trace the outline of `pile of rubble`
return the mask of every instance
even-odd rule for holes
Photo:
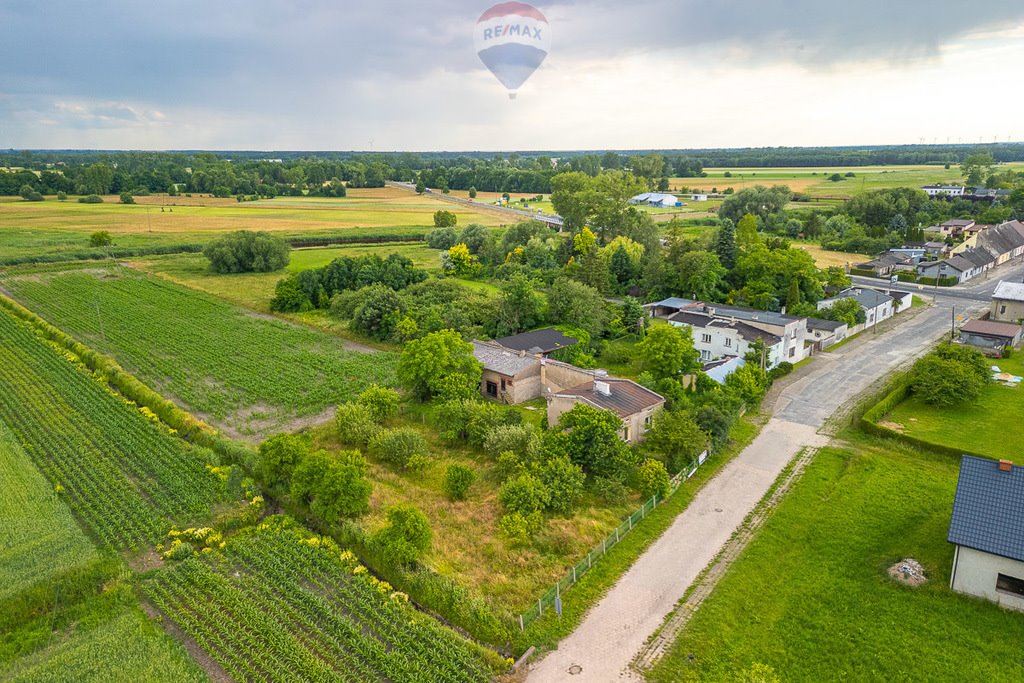
[[[889,568],[888,571],[889,576],[902,583],[912,586],[920,586],[928,581],[923,568],[921,564],[915,560],[909,558],[900,561]]]

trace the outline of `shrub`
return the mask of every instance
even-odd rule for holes
[[[425,240],[428,246],[433,249],[443,250],[447,250],[458,243],[459,233],[452,227],[440,227],[426,234]]]
[[[373,384],[362,392],[357,399],[358,404],[366,409],[372,420],[378,423],[382,423],[386,420],[396,416],[399,408],[400,396],[395,390]]]
[[[413,564],[431,547],[432,534],[428,520],[421,510],[409,504],[401,504],[388,511],[388,524],[375,533],[371,539],[371,543],[385,561],[394,566],[403,566]]]
[[[548,506],[550,502],[550,493],[538,477],[526,472],[506,482],[502,486],[499,493],[499,499],[505,509],[511,513],[519,512],[524,515],[539,512]]]
[[[457,215],[453,212],[441,209],[435,212],[433,216],[433,220],[434,226],[439,228],[446,227],[453,227],[457,225]]]
[[[120,204],[135,204],[135,200],[130,192],[122,192],[120,195]]]
[[[660,455],[669,471],[678,472],[691,463],[709,445],[709,436],[691,416],[685,412],[673,412],[663,411],[655,417],[653,426],[645,441],[645,445],[649,451]]]
[[[66,201],[68,197],[67,193],[64,191],[58,191],[56,197],[58,201]]]
[[[289,262],[290,246],[286,241],[269,233],[240,230],[228,234],[209,243],[203,253],[209,259],[212,270],[219,273],[272,272],[284,268]]]
[[[914,394],[926,403],[940,407],[948,407],[977,399],[987,379],[987,374],[983,377],[978,374],[972,365],[953,358],[940,356],[937,352],[926,356],[915,363],[912,373],[911,388]]]
[[[365,406],[355,403],[346,403],[337,407],[335,414],[335,422],[339,437],[343,441],[352,445],[365,446],[379,433],[381,427],[372,419],[372,413]]]
[[[509,479],[519,475],[527,471],[527,467],[522,458],[512,451],[501,452],[497,457],[497,462],[499,471],[503,479]]]
[[[638,488],[644,498],[648,499],[655,495],[665,497],[670,489],[670,478],[663,463],[654,459],[646,459],[637,469],[636,475]]]
[[[275,287],[275,294],[270,303],[270,310],[277,312],[302,312],[312,310],[313,304],[295,277],[289,277],[278,281]]]
[[[91,194],[83,197],[79,197],[78,202],[86,204],[96,204],[103,203],[103,198],[95,194]]]
[[[355,331],[377,340],[382,341],[388,340],[393,336],[396,326],[404,311],[404,303],[397,293],[388,286],[377,283],[360,290],[363,298],[353,311],[351,322],[351,328]]]
[[[407,467],[414,456],[425,458],[429,455],[429,448],[426,440],[421,433],[414,429],[407,428],[386,429],[379,432],[369,442],[370,452],[376,457],[389,463],[403,467]],[[416,466],[421,466],[422,461],[413,463]]]
[[[473,470],[465,465],[457,464],[449,466],[446,473],[444,486],[446,494],[450,500],[455,501],[465,500],[469,489],[475,479],[475,474]]]
[[[538,532],[542,524],[542,516],[538,511],[526,515],[517,512],[504,515],[499,521],[499,531],[514,545],[522,545],[528,543],[532,536]]]
[[[623,504],[627,501],[629,494],[628,489],[622,481],[614,477],[596,477],[593,482],[593,488],[594,494],[606,504],[610,506],[618,506]]]
[[[540,438],[531,425],[521,424],[499,424],[490,429],[483,438],[483,450],[492,457],[496,457],[502,453],[510,451],[527,461],[531,460],[538,452],[540,445]]]
[[[365,462],[357,451],[343,452],[334,457],[325,451],[317,451],[306,456],[294,470],[291,481],[291,496],[296,502],[307,507],[309,511],[323,522],[332,525],[336,524],[344,517],[354,517],[365,513],[369,508],[369,497],[373,488],[365,478]]]
[[[793,364],[787,361],[782,361],[775,367],[770,370],[768,374],[769,379],[773,381],[776,379],[783,377],[789,374],[793,371]]]
[[[98,231],[91,234],[89,240],[89,246],[98,248],[111,245],[113,241],[112,237],[109,231]]]
[[[256,472],[265,486],[274,491],[285,491],[296,466],[309,455],[309,445],[304,439],[298,436],[287,434],[278,434],[261,443],[258,449],[259,459],[257,465]]]
[[[440,395],[444,398],[466,398],[476,395],[480,386],[482,367],[473,354],[473,346],[463,340],[457,332],[449,329],[431,333],[407,343],[398,362],[397,373],[401,382],[421,400]]]
[[[566,456],[558,456],[546,461],[540,471],[540,478],[548,493],[547,497],[548,501],[546,507],[553,512],[561,514],[567,514],[573,509],[582,495],[585,481],[585,474],[579,466],[574,464]]]

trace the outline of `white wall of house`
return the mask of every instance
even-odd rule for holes
[[[692,331],[695,349],[700,352],[702,361],[706,362],[720,359],[729,356],[743,357],[750,349],[750,343],[745,340],[735,328],[709,326],[705,328],[694,328]],[[767,367],[774,367],[784,359],[782,343],[780,342],[767,348]],[[672,325],[680,327],[690,327],[683,323],[669,321]]]
[[[959,592],[988,599],[1008,608],[1024,611],[1024,596],[996,589],[999,574],[1013,577],[1024,581],[1024,562],[1022,562],[957,545],[951,579],[951,588]]]

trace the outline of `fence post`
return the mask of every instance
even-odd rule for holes
[[[575,564],[573,567],[573,583],[574,585],[577,581],[577,572]]]
[[[543,612],[543,608],[542,601],[543,603],[543,598],[542,598],[538,600],[538,616],[541,616]]]
[[[525,630],[523,621],[523,617],[521,613],[518,618],[519,618],[519,624],[522,632]]]
[[[629,517],[629,529],[632,530],[633,526],[633,518],[632,520],[633,515],[631,514]]]
[[[607,536],[603,541],[603,547],[602,554],[606,554],[607,550]]]
[[[592,551],[588,551],[588,571],[592,566],[592,558],[591,560]]]
[[[620,542],[619,541],[619,527],[616,527],[615,533],[616,539],[616,543]]]

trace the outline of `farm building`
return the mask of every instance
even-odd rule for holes
[[[957,185],[927,185],[922,187],[929,197],[959,197],[964,195],[966,187]]]
[[[948,539],[955,547],[950,586],[955,591],[988,599],[1010,609],[1024,610],[1024,499],[1024,467],[1016,466],[1006,459],[998,461],[972,456],[963,456],[954,501]]]
[[[708,195],[702,193],[690,194],[691,200],[697,202],[703,202],[708,201]]]
[[[962,343],[973,346],[990,353],[999,353],[1006,347],[1015,347],[1020,345],[1022,330],[1021,325],[1013,323],[974,319],[967,322],[960,329],[959,338]]]
[[[672,208],[681,206],[681,203],[675,195],[663,193],[648,192],[632,197],[628,202],[633,205],[644,204],[657,208]]]
[[[556,424],[562,414],[569,411],[578,403],[584,403],[599,409],[612,411],[622,419],[623,425],[620,437],[628,443],[636,443],[642,440],[651,426],[653,416],[665,405],[665,399],[657,393],[653,392],[630,380],[607,377],[594,377],[591,381],[557,392],[547,395],[548,406],[547,410],[548,424]]]
[[[494,342],[473,341],[474,355],[483,367],[480,391],[484,396],[514,405],[541,396],[541,366],[538,358],[525,352],[507,349]]]
[[[1024,319],[1024,283],[1000,281],[993,294],[990,317],[992,320],[1008,322],[1019,322]]]

